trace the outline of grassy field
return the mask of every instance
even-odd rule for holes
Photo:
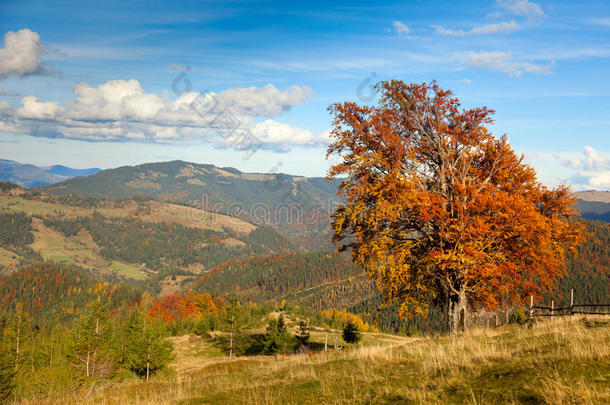
[[[5,249],[1,248],[0,249],[0,266],[10,266],[18,262],[19,258],[19,256],[15,254],[15,253]]]
[[[173,338],[177,354],[173,376],[157,377],[148,383],[137,381],[72,393],[34,402],[45,404],[95,403],[100,404],[297,404],[305,403],[326,404],[462,404],[610,404],[610,320],[574,318],[538,323],[531,329],[518,326],[474,330],[459,336],[401,338],[384,335],[366,335],[366,344],[346,350],[297,355],[276,358],[269,356],[243,357],[230,361],[194,337]],[[324,332],[316,332],[315,340],[320,340]]]

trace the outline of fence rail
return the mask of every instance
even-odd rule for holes
[[[567,316],[579,314],[604,315],[610,315],[610,304],[599,304],[595,303],[581,304],[574,304],[574,291],[572,288],[570,298],[570,305],[563,307],[555,307],[553,299],[550,306],[534,305],[533,300],[533,296],[530,297],[530,303],[529,312],[530,316],[551,316],[549,317],[558,316]],[[550,311],[547,313],[543,313],[539,311]],[[603,308],[602,312],[597,310]],[[590,308],[594,310],[586,310]]]

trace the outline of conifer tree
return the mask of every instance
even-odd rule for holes
[[[236,296],[229,297],[229,302],[226,308],[227,313],[225,318],[225,322],[229,333],[229,342],[228,347],[229,355],[229,359],[233,358],[232,357],[236,342],[241,342],[243,340],[240,331],[241,326],[242,322],[242,309],[239,300]],[[239,339],[235,338],[239,337]]]
[[[299,323],[299,327],[298,332],[296,337],[301,347],[306,346],[308,345],[309,339],[310,338],[309,325],[307,321],[302,319]]]
[[[31,337],[32,327],[32,321],[30,315],[24,311],[21,303],[17,303],[15,313],[9,318],[6,332],[13,358],[13,363],[16,371],[18,369],[24,357],[23,355],[25,344]]]
[[[348,320],[344,326],[342,334],[343,339],[346,343],[351,344],[358,343],[361,339],[361,334],[357,326],[352,320]]]
[[[97,300],[91,303],[85,314],[78,319],[72,333],[71,354],[76,367],[84,369],[86,377],[99,376],[105,376],[109,374],[113,367],[113,357],[109,347],[111,330],[108,320],[107,309],[107,305],[103,303],[99,295]]]
[[[11,361],[11,357],[5,352],[0,352],[0,403],[6,402],[10,397],[14,388],[14,379],[15,373],[14,366]]]
[[[282,314],[276,319],[271,319],[267,325],[263,343],[265,353],[267,354],[288,353],[292,348],[291,337],[287,329],[287,326],[283,315]]]
[[[137,311],[130,317],[127,332],[126,359],[130,369],[140,376],[144,376],[148,382],[150,375],[161,369],[171,361],[172,357],[172,344],[165,339],[165,333],[164,326],[160,320],[153,321],[148,317]]]

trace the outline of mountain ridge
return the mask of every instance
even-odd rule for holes
[[[0,181],[6,181],[14,183],[26,188],[42,186],[59,182],[79,176],[86,176],[100,172],[100,168],[76,169],[61,165],[55,165],[48,167],[41,167],[31,164],[25,164],[12,160],[4,159],[0,159]]]

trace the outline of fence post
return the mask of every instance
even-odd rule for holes
[[[328,337],[327,335],[329,334],[325,333],[325,339],[324,350],[327,351],[327,343]]]
[[[495,318],[495,326],[498,327],[498,316],[496,313]]]
[[[533,295],[530,295],[530,307],[529,312],[530,318],[532,317],[533,313]]]
[[[552,300],[551,305],[551,319],[554,315],[554,300]]]
[[[509,311],[507,308],[506,313],[506,324],[510,323],[509,322]]]
[[[571,289],[570,304],[570,314],[573,315],[574,296],[574,289]]]

